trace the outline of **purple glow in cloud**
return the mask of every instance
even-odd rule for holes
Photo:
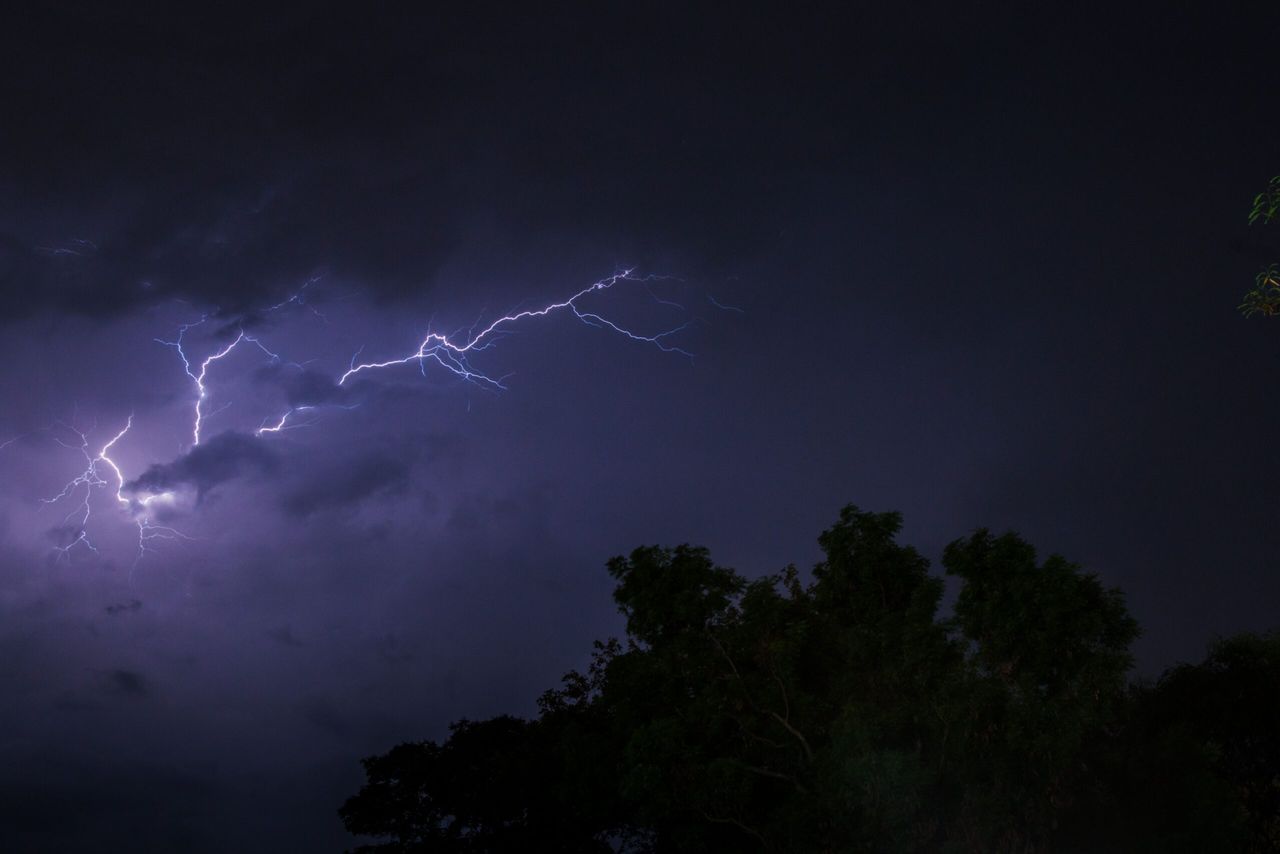
[[[344,387],[354,376],[416,363],[423,375],[430,361],[469,383],[495,391],[504,390],[503,377],[495,378],[472,366],[468,358],[495,345],[507,327],[528,319],[567,311],[587,325],[602,328],[632,340],[692,358],[692,354],[666,340],[689,327],[690,321],[652,335],[639,333],[578,304],[593,294],[603,293],[621,282],[648,283],[668,278],[654,275],[638,276],[629,268],[597,281],[564,300],[504,315],[476,332],[475,325],[460,338],[429,331],[415,350],[404,356],[358,363],[353,355],[347,370],[333,381],[334,388]],[[170,526],[157,524],[152,514],[153,505],[173,503],[175,491],[154,475],[165,466],[154,466],[142,477],[130,483],[108,452],[133,428],[133,415],[95,454],[90,449],[89,435],[70,425],[59,424],[80,438],[78,446],[53,437],[65,447],[77,450],[85,457],[86,468],[44,503],[56,503],[82,494],[81,501],[64,519],[65,524],[74,524],[75,534],[70,542],[56,548],[63,557],[79,546],[97,552],[86,530],[91,515],[91,499],[94,489],[116,483],[115,497],[120,511],[128,514],[138,530],[138,549],[134,565],[148,552],[148,543],[155,539],[191,538]],[[188,331],[207,322],[207,316],[180,326],[173,340],[155,339],[159,343],[175,350],[194,389],[191,420],[191,444],[186,459],[200,449],[206,422],[231,404],[209,412],[204,408],[210,396],[211,369],[245,343],[255,346],[272,363],[281,363],[283,358],[241,327],[230,341],[198,360],[188,354],[185,338]],[[323,406],[350,410],[359,404],[309,403],[292,406],[275,419],[265,418],[252,436],[259,438],[318,423],[315,417],[295,418],[302,413],[314,413]],[[272,311],[303,302],[300,292],[266,310]],[[676,305],[655,297],[660,304]]]

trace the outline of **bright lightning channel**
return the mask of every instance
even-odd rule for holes
[[[664,278],[656,276],[635,276],[633,270],[626,269],[598,281],[560,302],[503,316],[495,320],[477,334],[470,333],[464,342],[456,343],[440,333],[428,333],[414,352],[400,358],[356,364],[354,356],[348,370],[337,380],[340,387],[351,377],[362,372],[415,363],[422,365],[428,360],[432,360],[464,379],[502,389],[502,382],[471,369],[466,360],[467,353],[485,349],[495,334],[504,327],[526,318],[541,317],[567,309],[583,322],[593,326],[607,328],[633,340],[654,345],[664,352],[673,352],[692,358],[692,354],[685,350],[668,344],[663,340],[687,328],[689,322],[655,335],[647,336],[633,332],[595,313],[581,310],[577,302],[592,293],[605,291],[621,281],[648,282]]]
[[[186,373],[194,383],[196,391],[192,434],[193,438],[192,446],[200,445],[201,429],[204,417],[203,406],[208,396],[205,380],[208,370],[213,363],[229,355],[242,342],[252,343],[260,349],[273,361],[279,361],[280,357],[269,349],[256,338],[248,335],[242,328],[234,340],[202,361],[198,373],[193,372],[191,362],[183,348],[183,338],[188,330],[204,323],[207,319],[207,315],[199,320],[180,327],[176,338],[172,342],[156,338],[157,343],[172,347],[176,350],[183,364]]]
[[[510,326],[524,320],[567,311],[585,324],[613,332],[637,342],[653,345],[661,351],[693,358],[692,354],[666,340],[689,327],[691,321],[652,335],[638,333],[578,304],[591,295],[604,292],[621,282],[649,283],[670,278],[652,275],[636,276],[633,269],[623,269],[582,289],[566,299],[499,317],[477,332],[478,321],[458,340],[430,330],[413,352],[399,358],[357,363],[362,348],[352,357],[347,370],[335,379],[339,387],[358,374],[416,363],[424,374],[429,361],[465,380],[495,390],[503,390],[505,377],[494,378],[470,366],[468,356],[491,348]],[[152,521],[151,505],[173,501],[175,495],[169,491],[137,497],[126,496],[124,472],[108,453],[132,429],[134,416],[95,453],[91,451],[87,434],[62,421],[57,424],[79,437],[78,446],[53,436],[60,445],[80,452],[87,463],[84,470],[44,503],[53,504],[75,496],[83,486],[83,497],[64,519],[65,524],[76,518],[77,535],[67,545],[56,547],[63,557],[79,546],[98,552],[85,530],[91,515],[92,490],[115,483],[115,497],[121,509],[129,514],[138,531],[138,548],[134,566],[151,550],[147,544],[156,539],[191,539],[187,534]],[[158,343],[175,350],[195,391],[191,427],[192,447],[199,446],[205,421],[230,405],[230,401],[210,413],[204,408],[210,394],[207,384],[211,367],[244,344],[254,345],[274,363],[282,358],[241,327],[234,339],[197,362],[187,354],[185,336],[192,329],[207,322],[209,314],[178,327],[174,340],[153,339]],[[287,410],[274,421],[266,418],[255,432],[258,437],[312,425],[317,419],[309,416],[302,421],[294,417],[317,410],[319,405],[298,405]],[[317,280],[312,278],[291,298],[265,309],[265,313],[304,303],[302,292]],[[679,308],[679,304],[660,299],[650,291],[650,295],[661,304]],[[711,301],[720,308],[739,312],[738,308]],[[4,447],[22,437],[15,437],[0,445]],[[335,406],[351,410],[357,405]]]
[[[73,496],[84,486],[83,499],[64,518],[65,525],[78,515],[76,535],[70,543],[55,548],[60,557],[69,557],[72,550],[80,545],[97,554],[98,550],[89,537],[87,527],[92,511],[91,498],[94,487],[110,487],[110,481],[106,479],[100,465],[109,470],[115,481],[115,497],[120,506],[130,514],[138,532],[138,549],[134,562],[134,567],[150,549],[147,544],[156,539],[192,539],[172,527],[154,524],[147,511],[153,502],[173,500],[172,492],[164,492],[131,499],[124,494],[125,479],[119,466],[107,453],[132,429],[133,417],[131,413],[122,429],[114,435],[94,454],[90,452],[88,435],[68,424],[58,421],[58,425],[75,434],[80,440],[80,445],[72,445],[54,435],[54,440],[65,447],[77,450],[85,457],[86,468],[65,485],[57,495],[41,500],[48,505]]]

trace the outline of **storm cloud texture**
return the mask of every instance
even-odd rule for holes
[[[817,559],[816,537],[846,503],[906,514],[905,540],[936,560],[946,542],[979,526],[1013,530],[1122,587],[1145,632],[1136,649],[1142,674],[1200,654],[1212,635],[1272,625],[1280,595],[1280,464],[1269,451],[1280,408],[1269,382],[1280,357],[1280,328],[1234,311],[1261,266],[1280,258],[1280,233],[1245,225],[1250,200],[1279,169],[1272,57],[1280,16],[1175,4],[1046,12],[932,3],[802,11],[584,6],[573,10],[218,6],[197,12],[55,2],[0,22],[0,851],[338,851],[350,845],[335,810],[361,783],[359,758],[406,740],[441,737],[451,719],[532,712],[536,695],[585,659],[593,639],[620,632],[604,561],[644,543],[702,543],[721,562],[753,575]],[[623,267],[662,277],[591,295],[589,310],[648,333],[690,324],[673,338],[692,360],[560,314],[524,321],[471,361],[507,389],[473,385],[429,362],[338,380],[355,358],[392,359],[411,353],[428,329],[451,332],[566,297]],[[92,492],[93,551],[78,545],[78,497],[48,504],[102,446],[133,419],[111,454],[124,478]],[[172,343],[183,325],[186,353],[201,360],[246,332],[280,357],[246,345],[209,368],[201,444],[192,444],[193,385]],[[137,555],[140,500],[155,495],[145,518],[182,533]],[[257,433],[298,406],[294,429]]]

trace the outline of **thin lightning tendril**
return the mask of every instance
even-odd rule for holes
[[[242,342],[248,342],[254,344],[273,361],[280,361],[280,356],[270,350],[256,338],[249,336],[242,328],[234,339],[222,349],[206,357],[200,364],[199,373],[193,372],[191,362],[183,348],[183,338],[188,330],[204,323],[207,315],[197,321],[183,325],[179,328],[177,337],[172,341],[153,339],[158,343],[172,347],[176,350],[184,366],[185,371],[195,384],[196,392],[193,423],[193,446],[199,446],[202,423],[204,419],[203,405],[208,396],[208,391],[204,383],[208,370],[213,363],[227,356]],[[278,308],[287,304],[287,301],[272,308]]]
[[[691,352],[669,343],[667,339],[691,326],[692,320],[653,335],[640,334],[578,304],[593,294],[601,293],[624,281],[648,284],[671,277],[649,275],[637,277],[632,269],[624,269],[596,282],[561,301],[504,315],[481,327],[482,314],[468,329],[447,335],[428,330],[417,349],[405,356],[378,361],[358,362],[363,346],[352,355],[347,370],[335,379],[339,388],[359,374],[415,363],[425,376],[428,362],[438,365],[461,379],[486,389],[501,391],[509,374],[495,378],[471,366],[469,356],[485,351],[516,331],[510,328],[520,321],[566,311],[586,325],[607,330],[666,352],[693,358]],[[138,548],[133,567],[151,550],[149,544],[156,539],[193,539],[179,530],[153,522],[151,505],[175,499],[171,490],[142,496],[127,494],[125,475],[110,453],[134,426],[132,413],[123,427],[95,453],[90,449],[89,434],[65,422],[55,424],[79,438],[77,445],[51,434],[58,445],[81,452],[86,464],[84,470],[66,484],[58,494],[40,501],[48,505],[77,497],[83,486],[83,495],[64,519],[64,524],[75,523],[76,534],[70,543],[56,547],[60,557],[67,556],[79,545],[94,552],[99,551],[85,531],[91,516],[91,499],[94,489],[115,486],[115,497],[120,509],[128,514],[138,530]],[[207,383],[211,367],[244,344],[254,345],[273,363],[282,363],[281,357],[241,326],[232,340],[197,362],[187,351],[186,334],[210,319],[209,314],[179,326],[173,340],[153,339],[158,343],[175,350],[194,391],[190,447],[200,446],[205,421],[229,407],[230,400],[211,412],[205,409],[210,395]],[[352,410],[359,405],[304,404],[292,406],[274,420],[264,419],[253,435],[262,437],[316,424],[322,406]],[[261,311],[262,315],[306,303],[303,293],[318,277],[307,281],[293,296]],[[678,303],[661,299],[649,288],[649,295],[660,304],[682,309]],[[730,311],[742,311],[709,298],[716,307]],[[0,444],[0,450],[23,437],[19,435]],[[305,363],[287,362],[300,369]]]
[[[582,311],[576,302],[591,294],[607,290],[620,281],[650,282],[664,277],[633,275],[633,270],[627,269],[592,284],[563,301],[550,304],[538,309],[530,309],[499,317],[475,335],[470,331],[463,343],[455,343],[448,336],[430,331],[415,351],[404,357],[377,362],[355,364],[353,356],[351,367],[336,381],[340,387],[353,376],[364,371],[385,368],[417,362],[421,367],[429,358],[466,380],[498,389],[505,389],[501,382],[471,369],[466,360],[467,353],[482,351],[488,347],[501,328],[526,318],[544,316],[567,309],[587,325],[608,328],[636,341],[652,344],[665,352],[672,352],[693,358],[688,351],[665,343],[663,339],[688,327],[688,323],[652,336],[635,333],[595,313]]]
[[[124,427],[107,441],[95,455],[90,453],[88,435],[63,421],[56,424],[75,434],[80,440],[80,445],[72,445],[55,436],[55,441],[62,446],[80,451],[86,461],[86,468],[64,486],[57,495],[41,500],[47,504],[53,504],[72,496],[83,486],[83,500],[64,517],[64,525],[78,515],[76,535],[70,543],[55,548],[60,557],[69,557],[72,550],[80,544],[97,554],[98,550],[90,539],[86,530],[92,511],[91,498],[94,487],[109,487],[110,483],[100,465],[109,470],[116,483],[115,498],[122,508],[131,514],[138,531],[138,550],[134,562],[134,567],[150,549],[147,544],[154,539],[192,539],[181,532],[168,526],[153,524],[147,511],[151,502],[170,499],[173,494],[166,492],[131,499],[124,494],[125,478],[119,466],[107,453],[132,429],[133,417],[132,413],[127,419]]]

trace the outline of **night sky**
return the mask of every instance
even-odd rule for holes
[[[1261,266],[1280,257],[1280,227],[1246,226],[1251,199],[1280,168],[1276,93],[1280,14],[1256,17],[1215,4],[1165,3],[1117,20],[1111,4],[1028,14],[1022,5],[884,4],[855,10],[679,11],[609,3],[553,15],[472,6],[467,17],[348,8],[132,13],[66,3],[0,22],[0,633],[0,849],[7,851],[338,851],[350,844],[335,810],[362,782],[359,758],[406,740],[442,737],[450,720],[534,712],[534,698],[621,626],[603,562],[642,544],[702,543],[718,561],[753,576],[818,559],[817,536],[845,504],[905,513],[904,539],[936,561],[944,544],[981,526],[1013,531],[1122,587],[1145,632],[1135,648],[1141,676],[1200,655],[1213,635],[1274,626],[1280,597],[1280,461],[1275,458],[1280,326],[1235,311]],[[434,361],[364,372],[336,385],[351,363],[405,358],[431,330],[463,339],[504,315],[560,301],[623,269],[633,274],[577,305],[643,338],[686,325],[654,346],[563,310],[509,324],[466,362],[484,377],[461,378]],[[192,365],[250,335],[206,373],[201,444],[193,445],[194,386],[172,341],[181,339]],[[92,457],[133,418],[109,454],[125,483],[98,460],[98,485],[74,482]],[[299,405],[286,431],[255,433]]]

